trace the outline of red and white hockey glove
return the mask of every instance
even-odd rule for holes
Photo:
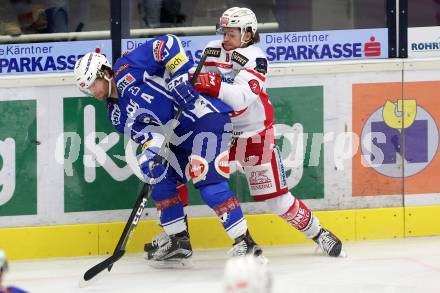
[[[200,73],[198,77],[197,82],[194,84],[194,88],[198,91],[203,94],[206,94],[212,97],[218,97],[221,85],[221,77],[219,74],[215,73]]]

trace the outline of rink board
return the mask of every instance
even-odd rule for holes
[[[4,228],[0,229],[1,248],[7,251],[10,259],[23,259],[46,258],[92,255],[107,255],[113,252],[125,224],[121,222],[109,223],[68,225],[39,227]],[[440,207],[436,206],[428,207],[391,208],[329,211],[320,211],[315,213],[325,227],[329,228],[340,237],[342,241],[388,239],[394,239],[406,237],[440,235],[440,227],[434,223],[440,223]],[[262,246],[272,246],[313,243],[302,234],[275,215],[263,214],[246,216],[250,230],[255,240]],[[222,227],[216,217],[203,217],[189,219],[189,227],[193,248],[197,249],[216,248],[231,248],[232,242],[223,231]],[[127,248],[127,253],[139,253],[143,251],[143,245],[151,240],[154,235],[161,231],[155,220],[142,220]]]
[[[438,212],[440,201],[440,181],[434,180],[440,172],[440,159],[437,155],[440,119],[440,99],[436,96],[440,91],[440,59],[342,61],[272,66],[268,88],[275,111],[275,127],[287,172],[287,182],[292,193],[306,202],[322,221],[347,240],[380,239],[440,234]],[[105,254],[111,251],[141,186],[125,139],[114,132],[105,115],[106,107],[91,98],[86,98],[74,87],[72,74],[0,77],[0,220],[0,246],[7,249],[13,258],[26,258],[76,255]],[[306,242],[302,236],[275,216],[268,216],[265,204],[252,202],[244,176],[237,167],[232,166],[231,187],[238,197],[256,237],[264,246]],[[203,204],[191,186],[189,211],[194,247],[225,247],[230,245],[212,211]],[[140,251],[143,243],[157,231],[155,210],[150,203],[141,229],[147,231],[137,234],[129,251]],[[99,161],[97,149],[103,150],[105,161]],[[385,164],[374,165],[381,154]],[[384,133],[381,137],[370,136],[376,132]],[[212,238],[202,239],[212,233]]]

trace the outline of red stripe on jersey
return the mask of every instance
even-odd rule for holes
[[[247,106],[246,108],[238,111],[231,112],[229,115],[231,117],[235,117],[240,115],[246,111],[247,110]]]
[[[259,96],[260,99],[263,105],[265,112],[266,119],[264,120],[265,129],[269,129],[269,128],[273,127],[274,121],[274,112],[273,107],[269,100],[269,97],[266,92],[261,92]]]
[[[264,82],[266,81],[266,78],[261,74],[253,70],[246,68],[243,69],[252,74]]]
[[[209,61],[204,63],[204,66],[212,66],[222,68],[228,69],[232,68],[232,64],[221,63],[212,61]]]
[[[158,51],[158,62],[161,62],[162,60],[162,51],[164,44],[164,42],[163,41],[159,41],[160,43]]]

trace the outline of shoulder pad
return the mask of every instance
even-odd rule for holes
[[[116,70],[114,73],[114,78],[117,78],[120,73],[129,68],[129,64],[125,63],[125,64],[120,65]]]
[[[209,47],[205,49],[204,52],[207,56],[216,57],[220,57],[221,53],[221,48],[215,48]]]
[[[267,72],[268,65],[267,60],[266,58],[256,58],[256,67],[254,68],[256,71],[265,75]]]
[[[244,66],[249,60],[248,58],[241,54],[235,51],[232,53],[231,60],[237,63],[242,66]]]

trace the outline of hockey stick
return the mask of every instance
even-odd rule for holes
[[[126,252],[125,248],[130,240],[151,195],[152,187],[150,184],[145,183],[138,197],[122,233],[113,254],[109,257],[86,271],[83,277],[80,281],[80,286],[83,286],[97,275],[106,269],[111,272],[113,264],[119,260]],[[165,163],[166,159],[166,153],[168,149],[168,145],[174,129],[178,120],[184,110],[180,106],[175,115],[174,120],[176,123],[171,126],[165,133],[164,143],[155,159],[159,160],[157,163]],[[207,56],[206,54],[203,54],[196,69],[190,82],[193,86],[197,80]]]

